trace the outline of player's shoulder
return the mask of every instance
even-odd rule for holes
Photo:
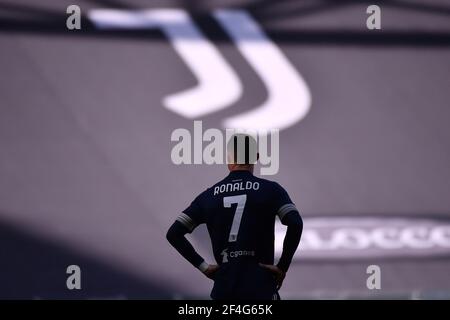
[[[257,181],[261,184],[267,187],[268,188],[275,189],[279,189],[284,190],[282,186],[277,182],[276,181],[263,178],[255,176],[254,176],[256,180]]]

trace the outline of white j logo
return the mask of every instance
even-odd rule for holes
[[[242,94],[242,84],[239,78],[217,49],[203,34],[183,9],[122,10],[110,9],[96,9],[89,12],[89,17],[98,28],[106,29],[111,28],[139,29],[146,28],[159,28],[164,32],[179,55],[184,60],[198,80],[198,85],[188,90],[165,97],[163,103],[168,109],[188,118],[196,118],[229,107],[239,99]],[[268,129],[284,129],[303,119],[309,110],[311,102],[311,95],[304,80],[275,44],[269,39],[249,14],[241,10],[214,10],[214,16],[234,41],[238,49],[266,85],[268,96],[264,103],[250,111],[224,120],[223,125],[227,128],[252,129],[264,131]]]

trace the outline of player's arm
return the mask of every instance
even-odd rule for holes
[[[284,240],[282,254],[277,265],[270,265],[260,264],[264,267],[271,271],[275,277],[277,284],[277,289],[280,289],[290,265],[293,257],[296,251],[299,244],[303,228],[303,222],[298,212],[293,204],[285,205],[286,210],[281,219],[282,224],[286,225],[287,229]]]
[[[293,204],[289,204],[285,206],[287,210],[281,220],[282,224],[286,225],[287,229],[283,244],[282,254],[278,263],[277,266],[279,268],[285,273],[288,271],[290,264],[299,244],[301,238],[303,227],[303,222],[297,210]]]
[[[178,218],[172,225],[167,232],[166,237],[170,244],[188,261],[195,267],[197,268],[208,277],[212,279],[214,272],[219,268],[215,265],[211,265],[207,264],[203,258],[199,255],[191,244],[186,238],[185,235],[192,232],[197,225],[195,223],[190,217],[183,213]]]
[[[277,265],[261,265],[270,270],[273,274],[277,282],[277,289],[280,288],[299,244],[303,228],[303,222],[297,209],[284,189],[280,185],[276,184],[275,187],[273,200],[275,207],[274,209],[279,217],[282,224],[286,225],[287,229],[283,244],[282,254]]]

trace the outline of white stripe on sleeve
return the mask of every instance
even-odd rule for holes
[[[194,231],[193,230],[197,225],[192,218],[191,218],[187,215],[183,213],[176,219],[180,222],[187,227],[190,232]]]
[[[286,204],[280,207],[277,213],[281,221],[283,219],[285,215],[291,211],[298,211],[296,207],[293,203],[288,203],[290,204]]]

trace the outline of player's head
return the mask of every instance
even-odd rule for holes
[[[227,152],[228,168],[230,171],[239,170],[246,170],[253,171],[254,164],[255,164],[259,157],[256,140],[253,136],[248,134],[238,133],[237,134],[233,134],[227,143]]]

